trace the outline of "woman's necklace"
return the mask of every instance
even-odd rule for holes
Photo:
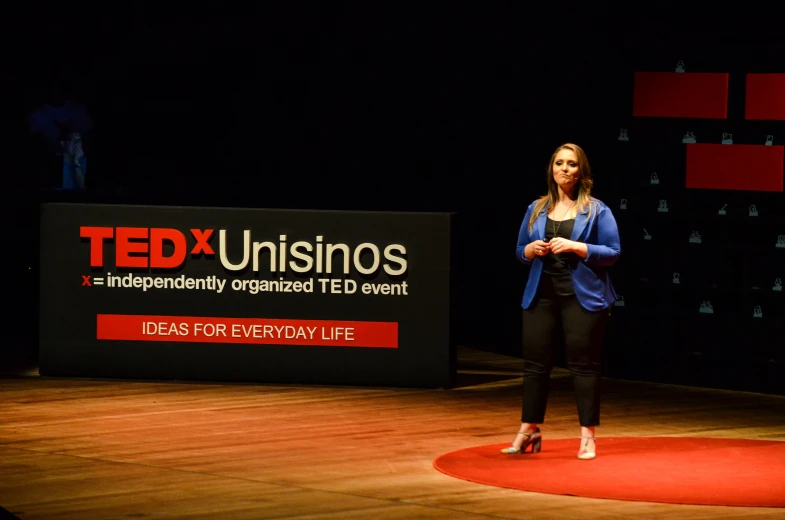
[[[572,203],[570,206],[565,212],[563,215],[562,220],[558,221],[558,226],[556,226],[556,221],[552,220],[554,233],[553,234],[553,238],[556,238],[558,236],[557,234],[562,222],[571,210],[575,203],[574,199]],[[554,211],[554,217],[555,215],[555,209]]]

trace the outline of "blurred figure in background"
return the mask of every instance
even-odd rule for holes
[[[83,191],[87,188],[86,178],[87,158],[85,154],[84,142],[92,128],[92,121],[85,107],[70,98],[70,93],[58,83],[49,88],[45,103],[32,113],[29,120],[29,129],[34,140],[33,147],[35,162],[47,171],[42,173],[48,175],[49,168],[56,168],[60,179],[58,189]]]

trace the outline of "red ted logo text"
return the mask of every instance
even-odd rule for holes
[[[184,264],[188,251],[186,235],[181,231],[170,228],[108,227],[80,226],[80,237],[89,239],[90,249],[90,267],[104,267],[105,260],[103,252],[104,240],[115,240],[115,266],[119,268],[176,268]],[[215,230],[209,229],[205,230],[191,229],[190,233],[197,242],[191,251],[192,256],[202,253],[206,255],[215,255],[214,251],[208,242]],[[169,256],[164,256],[164,241],[173,245],[173,250]]]

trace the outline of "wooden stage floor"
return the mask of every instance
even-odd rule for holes
[[[474,484],[441,474],[431,466],[436,456],[462,447],[511,441],[519,423],[522,362],[518,359],[462,348],[459,355],[459,388],[440,390],[61,379],[35,377],[0,377],[0,506],[20,519],[102,519],[155,518],[244,519],[349,519],[639,518],[654,519],[785,518],[783,509],[691,506],[605,500],[531,493]],[[698,436],[785,440],[785,397],[634,382],[605,380],[602,427],[598,429],[598,457],[602,457],[602,436]],[[575,437],[579,434],[570,378],[557,368],[544,433],[547,438]]]

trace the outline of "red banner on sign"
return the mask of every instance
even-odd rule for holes
[[[98,314],[96,339],[103,340],[216,343],[231,343],[273,345],[325,346],[351,347],[398,348],[398,322],[390,322],[278,319],[172,316],[127,315]]]
[[[745,118],[749,120],[785,120],[785,74],[748,74],[746,78],[746,91]]]
[[[633,116],[640,117],[691,118],[727,119],[729,81],[729,73],[687,73],[665,72],[636,72],[634,77]]]
[[[687,153],[686,162],[686,187],[701,189],[738,190],[783,192],[783,168],[785,164],[784,146],[744,145],[738,144],[726,145],[715,143],[686,144]]]

